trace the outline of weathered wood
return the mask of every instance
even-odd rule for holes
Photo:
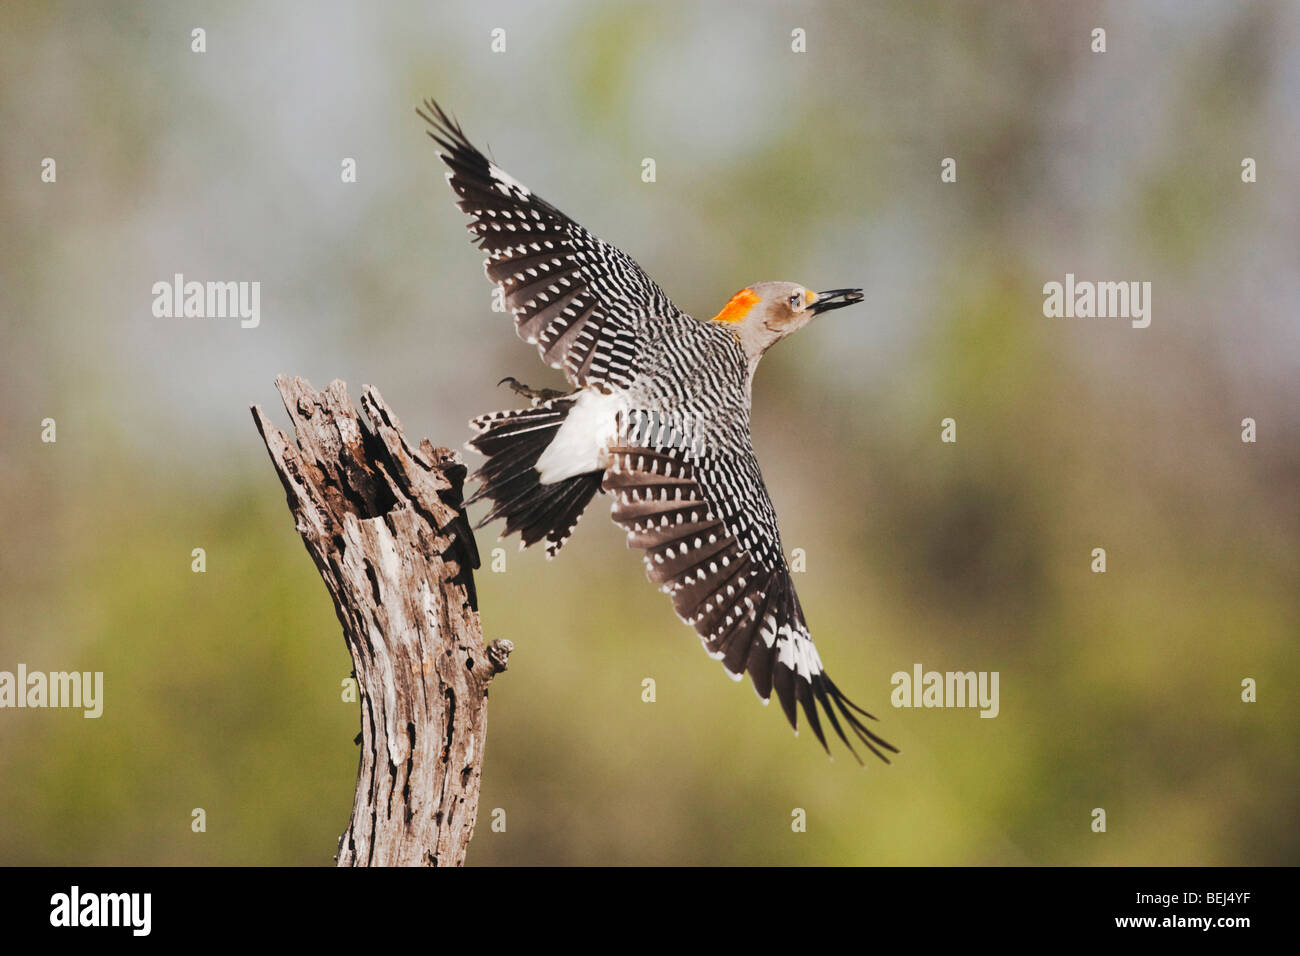
[[[297,435],[297,445],[254,404],[252,413],[286,493],[298,530],[333,599],[353,661],[361,705],[360,764],[351,819],[338,844],[339,866],[462,865],[475,826],[486,731],[487,684],[505,667],[511,644],[503,640],[484,646],[472,577],[479,558],[463,508],[462,485],[467,470],[455,451],[433,447],[427,439],[412,449],[394,415],[373,387],[365,387],[360,401],[370,425],[363,424],[339,380],[320,393],[303,379],[280,376],[275,381]]]

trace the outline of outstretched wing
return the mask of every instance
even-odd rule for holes
[[[544,361],[563,372],[573,385],[627,388],[633,378],[637,333],[644,321],[682,313],[626,253],[602,241],[506,173],[469,142],[458,124],[430,99],[418,113],[432,127],[427,133],[438,143],[459,208],[470,216],[469,231],[485,254],[485,274],[503,289],[506,306],[512,311],[518,336],[536,345]]]
[[[677,614],[696,629],[705,648],[738,681],[747,671],[760,698],[766,702],[774,690],[796,732],[800,706],[818,739],[829,752],[819,716],[818,705],[854,756],[858,756],[845,733],[845,726],[878,757],[889,762],[882,750],[898,751],[871,731],[859,717],[874,717],[847,699],[825,673],[807,626],[782,550],[775,515],[748,441],[741,452],[725,456],[718,452],[700,457],[680,448],[654,448],[626,445],[613,449],[602,487],[613,494],[612,517],[628,534],[629,545],[644,549],[648,576],[671,595]]]

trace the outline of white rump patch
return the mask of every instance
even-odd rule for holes
[[[536,467],[542,484],[550,484],[593,471],[603,470],[608,466],[607,449],[617,442],[617,414],[626,407],[623,394],[616,392],[606,395],[594,389],[582,390],[555,437],[539,457]]]

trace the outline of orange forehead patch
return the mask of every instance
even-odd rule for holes
[[[713,317],[713,321],[727,323],[737,323],[743,320],[752,308],[761,301],[760,297],[750,289],[744,289],[733,296],[719,313]]]

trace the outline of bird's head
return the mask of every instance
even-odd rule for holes
[[[743,347],[752,366],[763,353],[778,341],[806,325],[817,315],[862,301],[862,289],[839,289],[815,292],[798,283],[771,281],[757,283],[737,292],[712,320],[731,330]]]

